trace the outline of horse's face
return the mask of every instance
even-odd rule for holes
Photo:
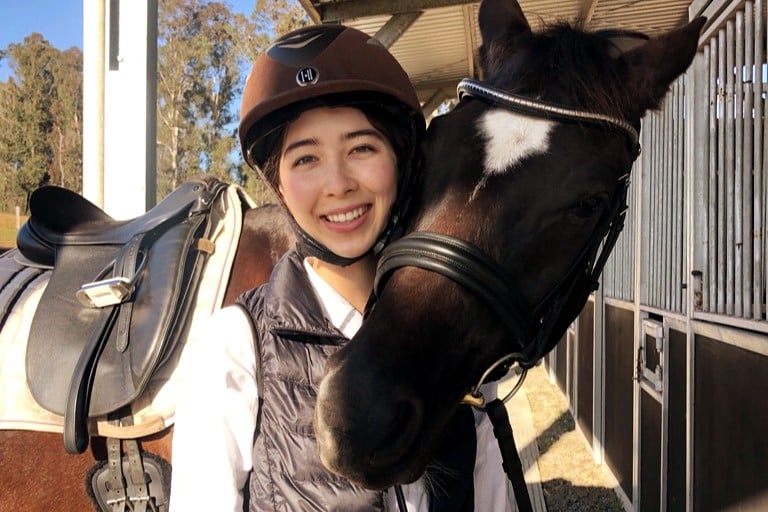
[[[631,139],[621,129],[524,115],[474,98],[432,122],[423,148],[427,166],[417,214],[410,230],[448,234],[476,245],[499,265],[510,282],[515,284],[523,308],[532,311],[549,299],[550,292],[580,274],[571,270],[623,196],[625,179],[636,155]],[[363,486],[381,488],[418,478],[428,463],[445,427],[462,399],[492,363],[530,341],[515,339],[519,332],[502,322],[489,304],[449,278],[421,268],[407,267],[394,271],[356,337],[331,359],[319,394],[316,415],[317,440],[324,465]],[[647,109],[657,106],[671,82],[690,65],[703,20],[651,41],[636,34],[588,33],[561,26],[539,35],[533,34],[517,3],[511,0],[484,0],[479,19],[484,45],[479,53],[486,84],[535,99],[619,118],[636,127]],[[550,347],[580,310],[590,290],[585,289],[569,298],[544,342]]]

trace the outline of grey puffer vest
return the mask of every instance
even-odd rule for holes
[[[249,505],[251,511],[363,511],[384,510],[384,494],[356,486],[324,468],[319,460],[312,422],[317,393],[327,358],[348,341],[323,315],[323,309],[307,277],[301,258],[295,251],[291,251],[279,261],[268,283],[241,296],[237,302],[248,311],[252,320],[258,369],[259,413],[253,451],[254,466],[249,483]],[[446,491],[437,496],[430,496],[430,511],[473,510],[473,475],[475,452],[474,424],[471,411],[467,411],[472,427],[457,428],[438,463],[455,469],[455,481],[439,486]]]

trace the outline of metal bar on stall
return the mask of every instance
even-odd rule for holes
[[[656,299],[653,305],[659,308],[664,308],[664,272],[666,267],[664,259],[667,257],[665,253],[666,247],[664,240],[664,192],[663,181],[664,161],[667,155],[667,142],[664,137],[664,110],[657,112],[658,119],[658,123],[656,127],[656,160],[654,180],[654,194],[656,206],[656,211],[654,217],[654,226],[656,237],[656,259],[654,263],[657,271],[656,290]]]
[[[709,103],[709,49],[706,45],[703,50],[695,60],[691,94],[686,104],[694,120],[689,124],[692,128],[692,146],[687,151],[693,155],[688,172],[694,176],[694,202],[689,210],[694,228],[692,234],[693,266],[686,270],[702,272],[699,284],[692,276],[688,276],[699,289],[694,289],[693,293],[701,291],[700,303],[691,304],[691,316],[696,311],[709,311],[709,287],[710,277],[708,265],[711,241],[709,233],[711,204],[709,192],[709,176],[708,167],[710,142],[708,128],[710,116],[710,109],[706,107]],[[695,243],[700,236],[701,243]]]
[[[725,281],[726,285],[725,304],[725,314],[734,315],[734,263],[735,259],[734,222],[734,104],[733,92],[734,86],[733,80],[734,58],[734,24],[732,20],[727,20],[725,31],[725,52],[724,57],[725,67],[721,76],[724,81],[724,138],[723,142],[724,164],[720,169],[725,178],[725,194],[724,198],[725,212],[725,224],[720,229],[725,233]]]
[[[734,94],[733,98],[735,131],[734,148],[734,223],[733,227],[734,247],[734,315],[742,317],[746,306],[743,300],[743,247],[744,243],[743,230],[743,165],[743,146],[744,142],[743,135],[743,89],[744,49],[744,15],[742,11],[737,11],[735,25]]]
[[[668,155],[668,182],[670,199],[669,204],[669,247],[668,252],[669,256],[668,269],[668,311],[678,311],[676,304],[679,291],[678,280],[676,276],[677,260],[677,255],[676,251],[678,234],[682,225],[682,220],[677,213],[677,207],[682,201],[678,188],[678,177],[677,160],[679,149],[680,136],[677,125],[679,112],[677,106],[679,91],[679,78],[671,86],[669,102],[669,127],[666,135],[672,150]]]
[[[764,262],[763,241],[762,237],[763,229],[763,203],[762,199],[763,179],[763,131],[764,103],[762,98],[763,76],[763,66],[765,55],[764,45],[765,29],[763,14],[764,0],[756,0],[754,9],[755,31],[754,35],[755,47],[755,66],[753,92],[754,103],[753,172],[754,185],[753,192],[754,203],[753,216],[753,256],[753,281],[755,285],[753,292],[753,319],[763,319],[763,310],[765,284],[763,266]]]
[[[655,264],[659,267],[658,300],[655,305],[663,309],[667,309],[667,296],[669,277],[669,195],[671,191],[667,183],[669,176],[669,156],[671,149],[671,144],[667,135],[669,120],[669,103],[665,103],[664,108],[659,114],[659,129],[657,139],[663,150],[658,152],[658,159],[656,167],[656,195],[659,206],[659,211],[656,216],[656,230],[659,241],[659,257]]]
[[[712,311],[711,305],[714,288],[712,274],[711,258],[714,241],[712,237],[714,220],[713,210],[711,175],[712,143],[711,129],[712,121],[711,62],[711,48],[709,44],[703,47],[701,79],[703,92],[701,104],[708,105],[708,108],[697,109],[702,125],[708,127],[701,130],[702,146],[707,149],[702,158],[702,165],[697,169],[702,175],[701,203],[707,219],[702,232],[704,252],[701,257],[702,283],[702,311]]]
[[[768,183],[762,175],[768,165],[768,147],[765,143],[765,139],[768,135],[768,111],[766,103],[768,99],[765,76],[766,68],[762,66],[768,56],[768,42],[765,38],[768,29],[764,22],[761,26],[761,42],[760,47],[762,51],[760,60],[761,66],[761,90],[762,124],[762,130],[760,142],[761,151],[761,188],[762,192],[761,199],[762,214],[761,235],[761,251],[763,267],[759,276],[755,276],[762,285],[761,301],[759,303],[761,321],[766,319],[766,279],[768,279],[768,270],[766,266],[768,262]],[[761,7],[759,19],[765,22],[765,11]]]
[[[654,248],[655,246],[653,236],[654,228],[650,211],[652,207],[653,195],[654,191],[652,185],[651,172],[655,158],[653,154],[656,150],[655,145],[654,131],[655,119],[655,112],[645,118],[647,126],[645,147],[650,148],[653,153],[647,151],[643,152],[644,157],[643,162],[643,186],[646,191],[647,197],[642,203],[647,207],[644,209],[643,226],[643,231],[645,239],[643,245],[647,251],[642,260],[647,267],[647,271],[640,276],[646,279],[644,285],[645,303],[649,305],[654,304],[653,287],[653,280],[655,276],[654,266],[651,262],[655,259],[654,254]]]
[[[662,307],[667,311],[671,310],[671,299],[674,292],[671,279],[673,234],[678,221],[672,214],[672,205],[675,200],[673,183],[674,175],[673,168],[675,142],[673,138],[674,112],[674,102],[671,98],[667,102],[664,110],[662,139],[665,145],[664,157],[662,161],[661,172],[662,193],[663,203],[662,227],[664,235],[663,242],[663,300]]]
[[[685,130],[684,117],[685,75],[677,79],[675,96],[677,113],[675,118],[677,147],[676,154],[676,164],[673,175],[676,185],[676,197],[680,199],[674,203],[675,211],[674,215],[678,223],[678,227],[675,231],[674,250],[674,271],[673,275],[674,291],[674,308],[678,313],[683,313],[683,298],[685,294],[683,283],[686,279],[683,273],[685,258],[685,233],[686,229],[685,214],[686,197],[684,185],[685,181],[685,171],[684,167],[685,155]]]
[[[621,265],[617,274],[620,280],[620,297],[625,300],[629,301],[633,300],[632,291],[632,284],[634,277],[634,266],[629,262],[634,248],[631,242],[634,240],[636,235],[634,231],[635,221],[634,217],[636,210],[635,205],[636,201],[632,200],[629,204],[629,209],[627,217],[627,228],[623,231],[622,250]]]
[[[708,259],[709,269],[710,312],[717,312],[718,283],[717,279],[718,247],[718,238],[717,169],[717,155],[718,139],[717,135],[718,99],[717,69],[718,63],[717,55],[718,51],[717,38],[713,37],[710,41],[709,76],[710,119],[709,148],[710,146],[708,171],[709,175],[709,218],[710,242]]]
[[[744,70],[743,80],[744,84],[743,133],[744,138],[742,180],[744,184],[742,198],[744,207],[743,218],[743,245],[742,252],[744,257],[743,268],[743,288],[744,318],[752,317],[754,308],[753,295],[753,222],[753,182],[752,178],[753,158],[753,130],[754,120],[753,113],[754,47],[754,29],[753,6],[752,2],[746,2],[744,13],[745,18],[744,23],[745,27]]]
[[[651,304],[652,259],[651,220],[650,211],[652,196],[650,182],[651,152],[643,151],[641,155],[640,162],[641,203],[641,220],[640,229],[641,237],[639,241],[640,255],[640,271],[638,276],[640,287],[637,291],[638,302],[644,304]],[[643,120],[644,129],[641,133],[644,147],[653,149],[652,127],[654,114],[652,113]]]
[[[635,183],[633,181],[629,189],[631,200],[629,204],[629,209],[627,223],[627,228],[624,232],[624,239],[621,244],[623,257],[622,259],[621,288],[621,297],[625,300],[630,301],[634,301],[635,295],[634,289],[635,247],[635,239],[637,236],[635,232],[635,226],[637,223],[637,213],[639,210],[637,206],[637,196]]]
[[[726,60],[725,55],[726,51],[725,30],[721,28],[718,32],[718,45],[717,74],[719,81],[717,92],[718,115],[717,122],[718,144],[716,173],[719,177],[717,191],[717,276],[717,313],[725,313],[726,293],[726,269],[728,265],[726,258],[727,251],[726,246],[726,201],[725,194],[727,186],[724,169],[726,164],[725,159],[725,92]]]
[[[649,217],[649,224],[652,230],[651,242],[652,242],[651,253],[652,257],[651,278],[650,286],[653,292],[651,305],[659,307],[660,303],[661,289],[660,285],[663,272],[661,268],[661,225],[659,221],[659,211],[660,191],[658,175],[659,163],[660,155],[663,151],[660,145],[662,140],[660,131],[661,119],[661,113],[655,112],[653,122],[653,147],[654,149],[649,170],[649,182],[652,188],[651,200],[654,208],[654,215]]]

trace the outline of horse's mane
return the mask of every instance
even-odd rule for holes
[[[488,83],[514,93],[522,94],[542,100],[573,106],[617,117],[623,117],[623,113],[631,110],[625,85],[626,79],[626,65],[619,57],[621,50],[614,41],[621,39],[647,40],[647,36],[636,32],[619,30],[585,31],[578,22],[573,24],[559,22],[546,25],[542,29],[526,38],[511,38],[506,45],[490,45],[480,51],[486,69],[496,70],[485,78]],[[516,57],[510,59],[510,52],[515,52]]]

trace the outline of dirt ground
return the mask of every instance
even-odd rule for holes
[[[595,464],[591,450],[580,432],[576,430],[574,420],[568,409],[568,404],[557,386],[550,383],[547,371],[542,364],[529,371],[524,387],[530,405],[539,453],[539,470],[544,497],[548,512],[577,512],[581,511],[620,512],[624,510],[621,501],[614,491],[615,481],[604,466]]]

